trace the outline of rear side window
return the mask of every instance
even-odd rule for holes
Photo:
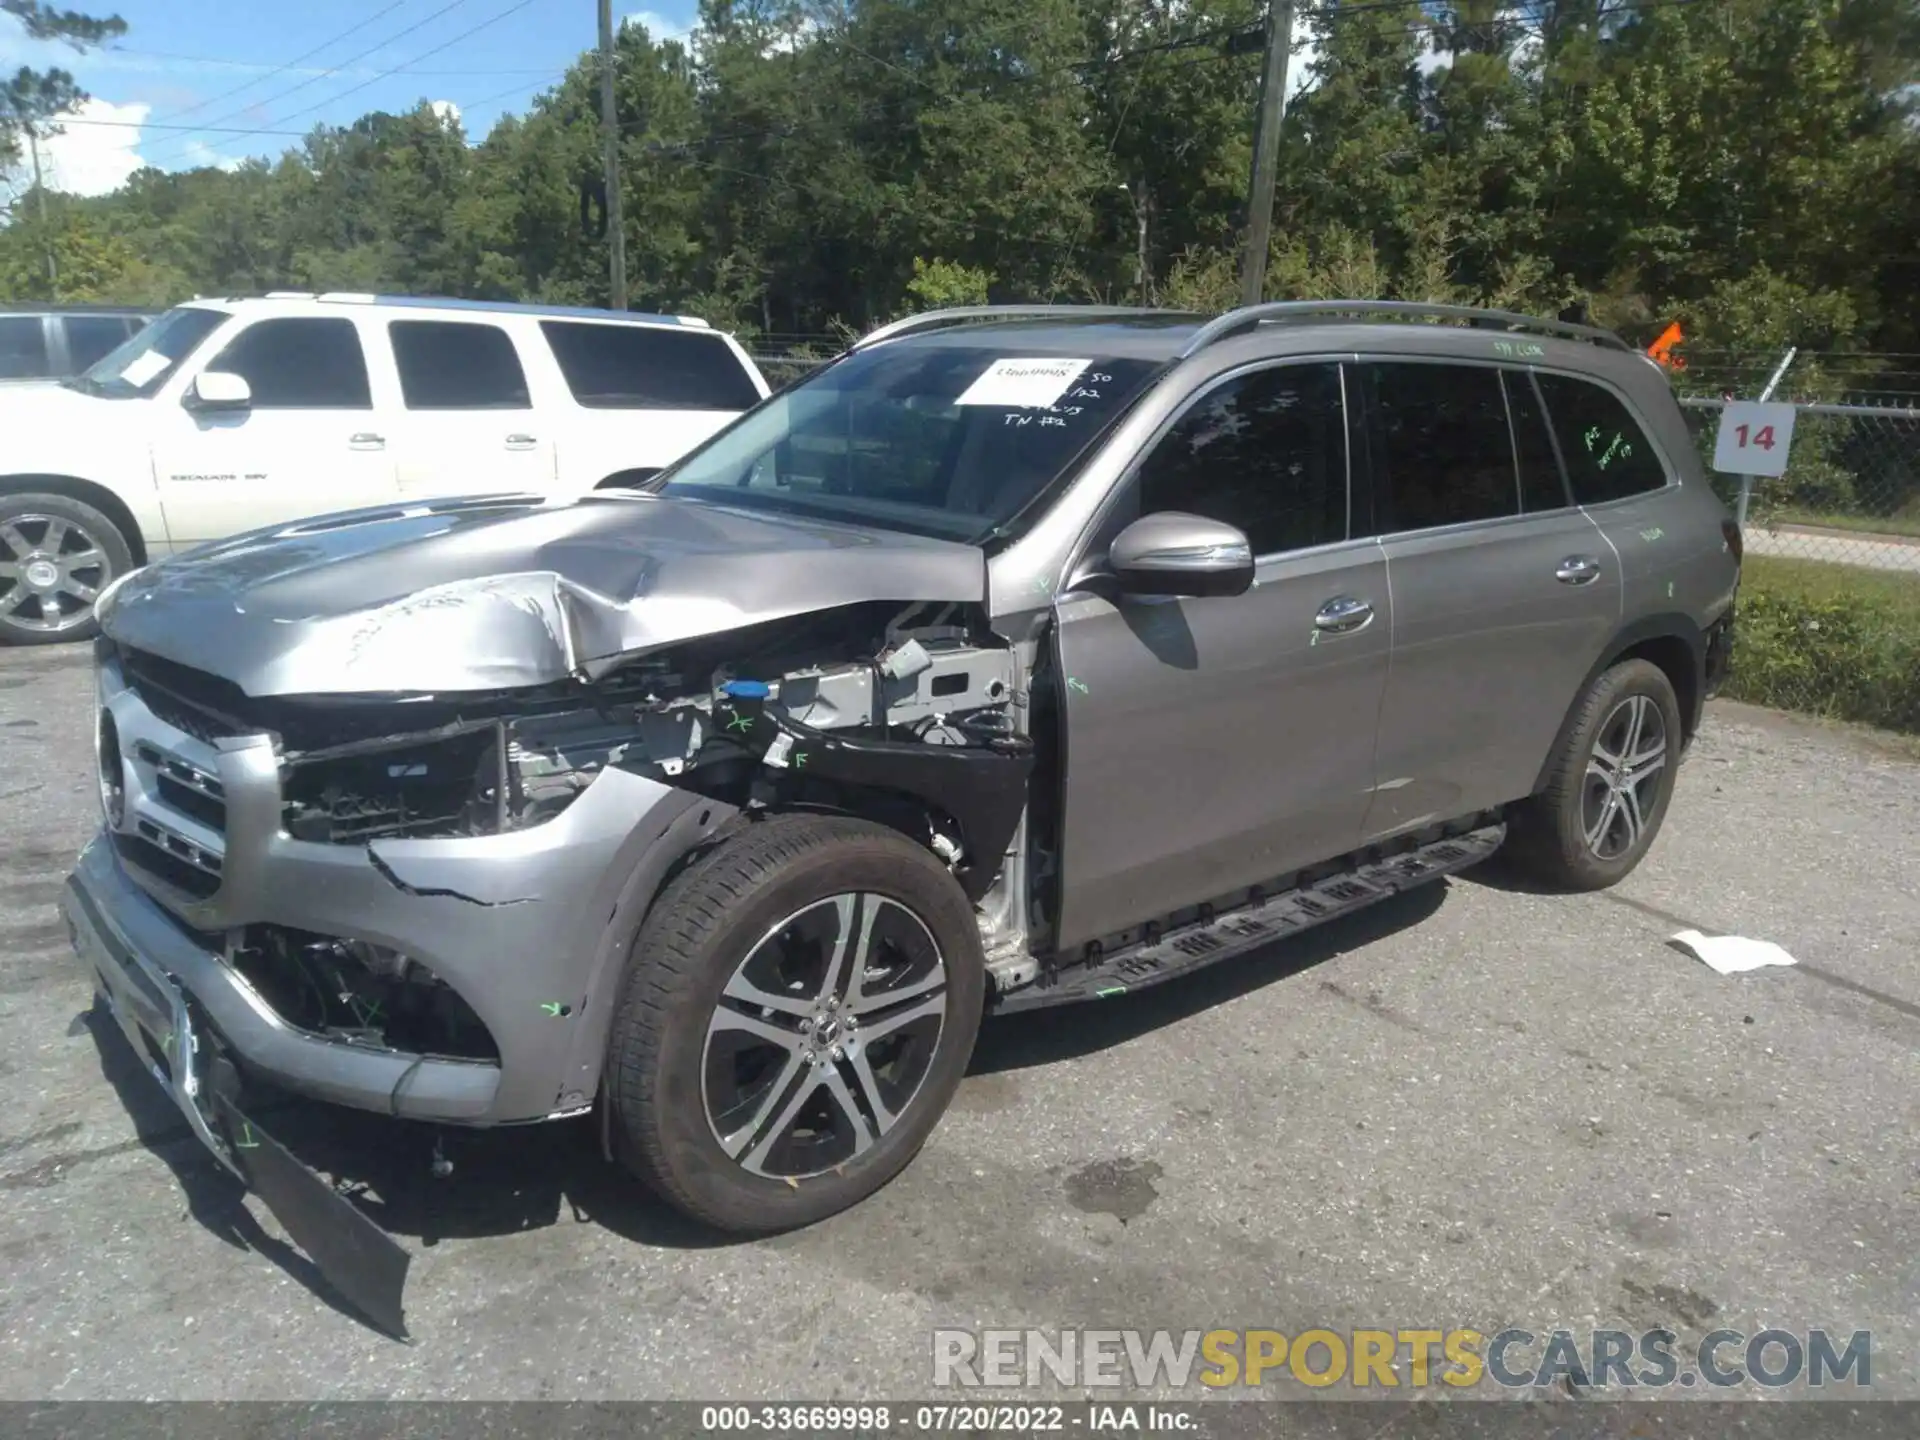
[[[389,330],[405,406],[411,410],[530,409],[530,399],[524,372],[510,336],[497,325],[464,322],[394,321]]]
[[[1178,510],[1231,524],[1247,534],[1256,555],[1269,555],[1342,540],[1347,537],[1346,426],[1339,367],[1331,364],[1302,364],[1262,370],[1231,378],[1200,397],[1150,451],[1139,473],[1140,514]]]
[[[1555,374],[1540,373],[1536,376],[1568,471],[1575,501],[1585,506],[1659,490],[1668,483],[1664,464],[1636,420],[1617,396],[1592,382]]]
[[[133,323],[123,316],[83,316],[75,315],[64,318],[70,365],[76,372],[85,370],[123,343],[132,331]]]
[[[1566,508],[1569,504],[1565,482],[1542,409],[1529,374],[1517,371],[1502,371],[1502,380],[1507,397],[1518,461],[1522,509],[1528,514]]]
[[[743,411],[758,403],[760,394],[724,339],[713,332],[615,323],[544,321],[540,324],[575,400],[586,408]]]
[[[1415,363],[1376,363],[1359,366],[1369,386],[1374,417],[1372,455],[1376,501],[1385,503],[1380,532],[1387,534],[1489,520],[1519,514],[1516,462],[1500,372],[1495,368]]]
[[[207,368],[212,371],[235,374],[246,380],[252,395],[252,408],[371,409],[370,386],[363,352],[355,324],[344,318],[272,318],[257,322],[239,334]]]
[[[0,317],[0,379],[44,378],[49,367],[43,320],[38,316]]]

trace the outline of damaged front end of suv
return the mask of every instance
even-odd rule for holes
[[[611,1023],[640,927],[663,887],[707,849],[763,814],[858,816],[916,841],[973,903],[987,898],[1022,817],[1033,754],[1021,717],[1023,672],[1016,648],[987,628],[982,553],[962,545],[634,495],[563,505],[509,497],[355,513],[241,538],[135,573],[100,605],[98,754],[104,824],[67,886],[65,911],[106,1007],[224,1164],[261,1191],[316,1256],[335,1255],[338,1285],[388,1328],[397,1328],[405,1256],[311,1175],[298,1170],[239,1108],[251,1080],[326,1101],[434,1124],[509,1125],[583,1113],[600,1093]]]

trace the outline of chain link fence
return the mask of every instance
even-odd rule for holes
[[[1785,473],[1779,479],[1754,478],[1747,500],[1740,619],[1728,695],[1760,704],[1920,734],[1920,402],[1920,396],[1883,394],[1866,403],[1794,402],[1794,424]],[[1728,400],[1695,395],[1681,399],[1717,491],[1737,510],[1742,480],[1710,470],[1722,410]]]

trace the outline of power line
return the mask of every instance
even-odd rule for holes
[[[247,112],[261,110],[305,89],[378,52],[397,40],[415,32],[471,0],[449,0],[449,2],[417,22],[344,60],[262,100],[220,117],[208,125],[208,130],[232,120],[244,118]]]
[[[409,0],[392,0],[389,4],[365,19],[332,36],[321,44],[282,64],[219,95],[203,100],[165,117],[169,120],[175,120],[222,102],[273,76],[287,71],[363,29],[409,2]]]
[[[259,78],[264,78],[297,65],[314,52],[279,65],[220,57],[187,54],[179,52],[150,50],[119,46],[103,47],[99,53],[176,61],[186,64],[228,69],[264,72]],[[512,68],[407,70],[403,73],[426,76],[445,77],[528,75],[544,75],[552,73],[551,68],[516,67]],[[222,96],[198,103],[194,109],[213,104]],[[328,43],[336,43],[345,32]]]

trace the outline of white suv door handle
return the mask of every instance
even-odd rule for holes
[[[1368,601],[1341,595],[1326,602],[1315,616],[1314,623],[1318,630],[1338,633],[1356,630],[1368,624],[1373,617],[1373,609]]]
[[[525,434],[513,434],[506,437],[505,445],[508,450],[526,450],[534,448],[538,443],[536,437]]]
[[[359,432],[351,436],[349,442],[350,448],[357,450],[379,450],[384,448],[385,442],[384,436],[370,432]]]
[[[1556,578],[1563,583],[1581,585],[1590,583],[1600,576],[1600,562],[1592,557],[1580,556],[1571,556],[1562,561],[1556,571]]]

